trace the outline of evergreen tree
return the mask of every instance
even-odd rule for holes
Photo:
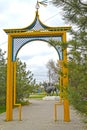
[[[87,95],[87,5],[86,3],[82,3],[81,0],[52,0],[52,2],[55,6],[60,7],[62,7],[63,11],[64,20],[69,23],[72,24],[71,35],[72,33],[72,40],[67,43],[70,48],[70,50],[68,54],[68,59],[69,77],[69,83],[71,91],[70,92],[71,101],[74,106],[79,110],[84,113],[87,114]]]
[[[5,55],[5,51],[4,54],[0,48],[0,105],[5,105],[5,101],[6,89],[6,64]]]
[[[17,63],[17,101],[20,101],[27,97],[29,97],[29,95],[33,90],[35,86],[35,79],[33,79],[33,75],[31,71],[27,71],[26,68],[26,63],[22,63],[18,58]]]

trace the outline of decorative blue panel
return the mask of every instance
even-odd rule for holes
[[[63,54],[62,50],[60,46],[56,45],[55,47],[57,51],[59,56],[59,60],[62,60],[63,58]]]
[[[44,36],[34,37],[27,36],[29,37],[17,37],[13,38],[12,45],[12,50],[13,48],[12,53],[12,61],[15,61],[16,60],[16,56],[21,47],[25,45],[27,43],[31,41],[39,40],[42,41],[40,40],[49,42],[50,39],[58,41],[61,41],[61,36],[50,36],[52,37],[48,36]],[[61,47],[57,46],[54,46],[58,53],[60,61],[61,59],[62,61],[62,56],[63,58],[62,53]]]
[[[32,29],[30,30],[35,30],[36,31],[42,29],[44,29],[42,25],[40,23],[38,19],[37,18],[36,23]]]

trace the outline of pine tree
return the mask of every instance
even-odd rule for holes
[[[33,91],[35,84],[35,79],[33,79],[33,75],[31,71],[28,70],[27,72],[26,67],[26,63],[22,63],[18,58],[17,63],[17,101],[21,101],[25,98],[30,96],[28,95]]]
[[[5,102],[6,98],[5,100],[6,90],[6,64],[5,55],[5,51],[4,54],[0,48],[0,105],[5,105]]]
[[[70,49],[69,53],[68,54],[68,60],[69,78],[69,83],[71,91],[70,92],[70,98],[72,103],[75,107],[76,108],[80,111],[86,114],[87,114],[87,80],[87,5],[86,3],[82,3],[81,0],[52,0],[52,2],[55,6],[60,7],[62,7],[64,20],[69,23],[72,24],[71,35],[73,40],[69,41],[67,44]]]

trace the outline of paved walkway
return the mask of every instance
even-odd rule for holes
[[[79,115],[76,114],[75,110],[72,109],[72,107],[70,111],[71,115],[71,122],[64,122],[63,119],[63,106],[59,106],[58,109],[58,121],[55,122],[53,118],[53,110],[54,102],[56,101],[51,101],[35,100],[31,100],[29,101],[33,103],[28,106],[26,106],[22,107],[22,121],[18,121],[18,108],[14,109],[14,120],[10,122],[6,122],[4,121],[5,117],[5,113],[1,114],[0,117],[0,130],[87,130],[87,126],[86,129],[84,125],[81,121]]]

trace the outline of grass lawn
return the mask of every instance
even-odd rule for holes
[[[28,97],[30,98],[41,99],[46,96],[46,93],[35,93],[33,94],[32,94]],[[54,92],[53,96],[57,96]]]
[[[46,96],[46,94],[44,93],[35,93],[37,94],[32,94],[28,97],[31,98],[41,99]]]
[[[0,106],[0,113],[2,113],[6,111],[6,107],[4,106]]]

